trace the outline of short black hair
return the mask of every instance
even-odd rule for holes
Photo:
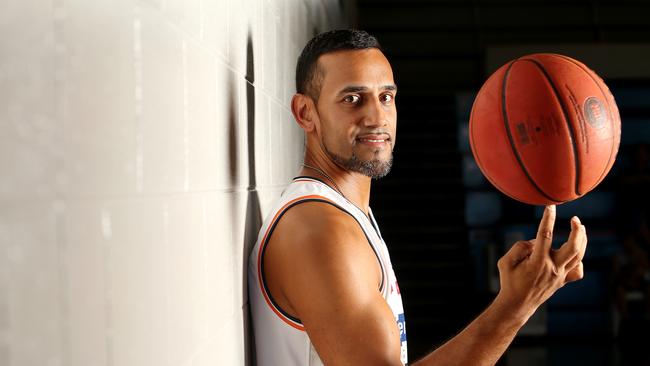
[[[296,70],[296,92],[308,95],[317,102],[320,93],[322,78],[322,72],[318,70],[317,62],[319,57],[324,54],[344,50],[357,50],[375,48],[383,51],[377,39],[365,31],[352,29],[342,29],[338,30],[333,30],[322,33],[313,38],[307,43],[298,59]]]

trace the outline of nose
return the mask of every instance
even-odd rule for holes
[[[374,101],[366,103],[366,110],[364,114],[363,124],[367,127],[379,127],[384,126],[388,124],[388,115],[387,106],[383,105],[378,98],[374,98]]]

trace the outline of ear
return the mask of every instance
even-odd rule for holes
[[[297,92],[293,97],[291,103],[291,109],[296,121],[305,132],[312,132],[316,127],[317,113],[315,113],[315,104],[311,97]]]

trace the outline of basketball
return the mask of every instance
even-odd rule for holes
[[[616,158],[620,141],[620,117],[614,98],[601,78],[581,62],[566,56],[555,54],[532,54],[515,59],[502,66],[488,78],[479,91],[472,107],[469,126],[470,145],[476,162],[485,177],[499,190],[515,200],[534,205],[558,204],[576,199],[586,194],[597,186],[609,172]]]

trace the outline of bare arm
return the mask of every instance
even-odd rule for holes
[[[551,250],[552,235],[555,218],[555,206],[546,208],[535,240],[518,242],[499,261],[498,265],[500,274],[501,290],[492,304],[458,335],[421,360],[413,364],[417,366],[438,365],[494,365],[510,344],[518,331],[535,311],[544,302],[558,289],[567,283],[583,278],[582,260],[586,248],[587,240],[585,228],[576,217],[571,222],[572,231],[567,242],[558,250]]]
[[[401,365],[399,331],[391,311],[378,290],[377,262],[362,231],[352,218],[334,208],[319,203],[299,205],[279,224],[274,242],[270,243],[267,267],[269,280],[281,284],[274,293],[286,301],[286,307],[301,319],[310,338],[321,358],[328,365]],[[572,220],[572,230],[568,241],[557,251],[551,249],[552,233],[555,217],[555,207],[545,209],[536,240],[517,242],[499,262],[501,290],[492,304],[458,335],[413,365],[494,365],[504,352],[518,331],[539,306],[564,284],[583,278],[582,261],[587,241],[584,228],[577,219]]]
[[[301,320],[310,339],[325,365],[401,365],[399,329],[391,310],[380,292],[381,272],[378,261],[358,223],[349,215],[334,207],[323,203],[303,203],[291,209],[279,223],[268,247],[265,262],[267,281],[271,287],[280,284],[271,290],[274,297],[283,297],[286,302],[285,308]]]

